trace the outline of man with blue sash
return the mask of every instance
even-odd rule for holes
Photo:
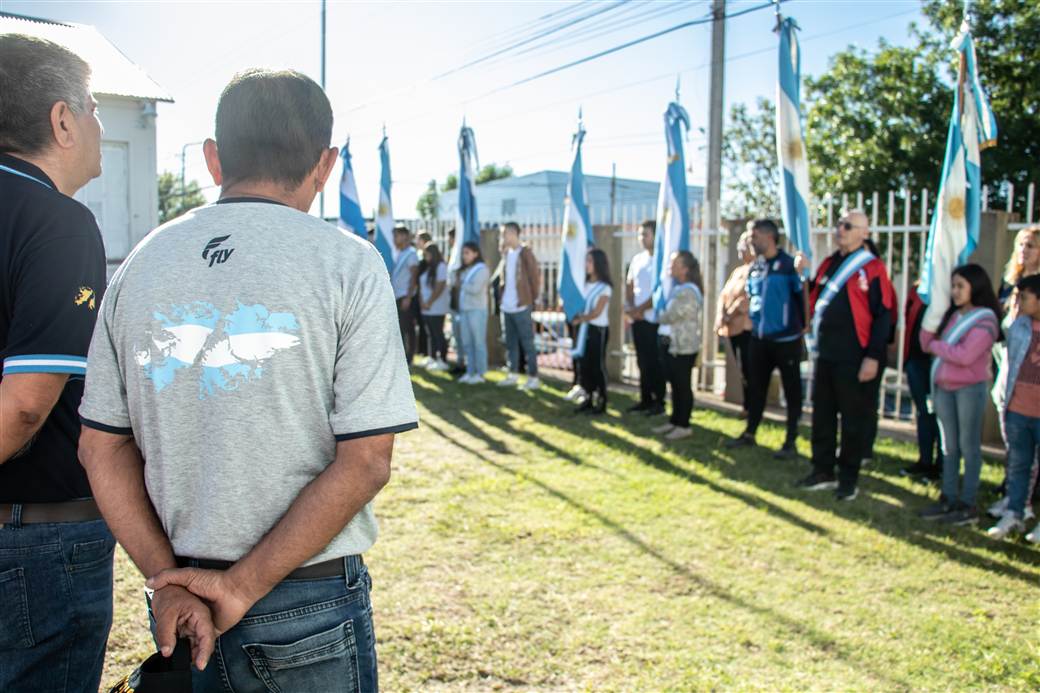
[[[856,497],[860,463],[867,450],[878,385],[884,372],[887,347],[892,332],[895,297],[885,266],[868,247],[869,227],[866,215],[857,209],[843,215],[837,225],[835,239],[838,250],[821,263],[811,287],[810,304],[812,330],[810,344],[815,361],[812,422],[812,472],[797,484],[807,490],[835,490],[838,500],[852,500]],[[841,419],[840,454],[838,442],[838,415]]]

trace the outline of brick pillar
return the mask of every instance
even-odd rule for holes
[[[495,315],[493,295],[489,287],[488,304],[487,343],[489,368],[495,368],[504,365],[506,360],[500,316]],[[500,232],[498,226],[490,226],[482,229],[480,239],[481,253],[492,275],[499,264],[501,257],[499,247]]]
[[[742,373],[726,338],[719,338],[725,345],[726,362],[724,400],[736,404],[743,404]],[[727,246],[726,279],[740,263],[737,251],[737,241],[746,228],[747,219],[738,219],[736,220],[724,220],[723,225],[728,231]],[[711,315],[711,323],[714,327],[714,315]]]
[[[625,269],[621,238],[614,235],[622,229],[620,225],[594,225],[593,230],[595,245],[607,254],[611,274],[612,294],[610,302],[607,308],[609,312],[609,329],[607,363],[608,378],[612,382],[621,382],[622,378],[624,331],[625,327],[623,314],[624,298]]]

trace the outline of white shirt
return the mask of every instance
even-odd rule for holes
[[[419,278],[420,296],[423,304],[429,302],[437,283],[447,281],[447,266],[445,262],[441,262],[437,266],[433,287],[430,285],[429,278],[431,270],[427,269]],[[424,315],[435,316],[446,315],[450,308],[450,300],[451,290],[446,286],[440,294],[432,303],[429,308],[422,311]]]
[[[595,291],[599,292],[598,296],[594,303],[588,310],[594,310],[600,299],[604,296],[608,298],[608,302],[598,316],[589,320],[589,324],[601,327],[609,327],[609,299],[612,294],[612,288],[608,285],[602,282],[595,282],[587,285],[586,290],[586,296],[590,295]]]
[[[521,252],[521,248],[507,250],[504,277],[504,289],[501,301],[501,311],[508,313],[515,313],[526,309],[527,306],[522,306],[518,305],[518,295],[516,283],[517,275],[517,266]]]
[[[653,272],[653,256],[649,251],[645,250],[633,257],[628,270],[627,281],[632,283],[634,296],[633,305],[637,306],[651,299],[653,288],[652,284]],[[655,315],[652,307],[644,311],[643,319],[651,323],[655,322]]]

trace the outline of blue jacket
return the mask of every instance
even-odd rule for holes
[[[1033,329],[1032,324],[1032,317],[1021,315],[1013,322],[1007,331],[1006,347],[1007,351],[1006,360],[999,372],[993,390],[993,398],[1002,419],[1006,413],[1008,405],[1011,401],[1020,368],[1026,357],[1032,338]]]
[[[794,258],[780,249],[777,255],[770,261],[759,255],[749,274],[747,289],[749,297],[749,313],[753,324],[752,333],[756,338],[774,341],[790,341],[801,337],[805,326],[803,283],[794,266]]]

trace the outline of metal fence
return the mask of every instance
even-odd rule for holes
[[[884,193],[827,195],[810,206],[814,265],[835,250],[833,230],[841,209],[855,208],[863,209],[871,220],[871,231],[895,287],[900,305],[895,345],[903,345],[906,326],[902,305],[916,276],[924,252],[930,215],[934,210],[934,196],[926,189],[917,191],[903,190]],[[700,206],[691,207],[691,249],[701,262],[704,283],[703,342],[695,378],[697,389],[721,392],[725,386],[725,350],[714,330],[717,297],[730,271],[728,265],[730,234],[726,229],[706,229]],[[544,289],[535,313],[539,359],[547,366],[571,369],[570,346],[556,289],[563,229],[546,217],[515,219],[524,228],[522,240],[532,248],[540,265]],[[622,245],[623,267],[611,267],[615,286],[622,291],[629,261],[641,250],[638,235],[640,223],[657,215],[653,205],[622,207],[613,211],[606,207],[590,209],[593,226],[609,227]],[[897,347],[895,359],[884,372],[879,413],[884,418],[911,420],[914,413],[903,372],[903,350]],[[1027,186],[1024,193],[1017,193],[1009,183],[1000,186],[1011,218],[1008,229],[1014,231],[1030,226],[1039,217],[1034,183]],[[612,355],[622,358],[622,380],[633,381],[639,377],[629,327],[625,325],[621,351]],[[426,229],[443,249],[453,221],[401,220],[414,232]],[[807,402],[811,402],[812,360],[802,364]],[[982,199],[989,198],[986,187]]]

